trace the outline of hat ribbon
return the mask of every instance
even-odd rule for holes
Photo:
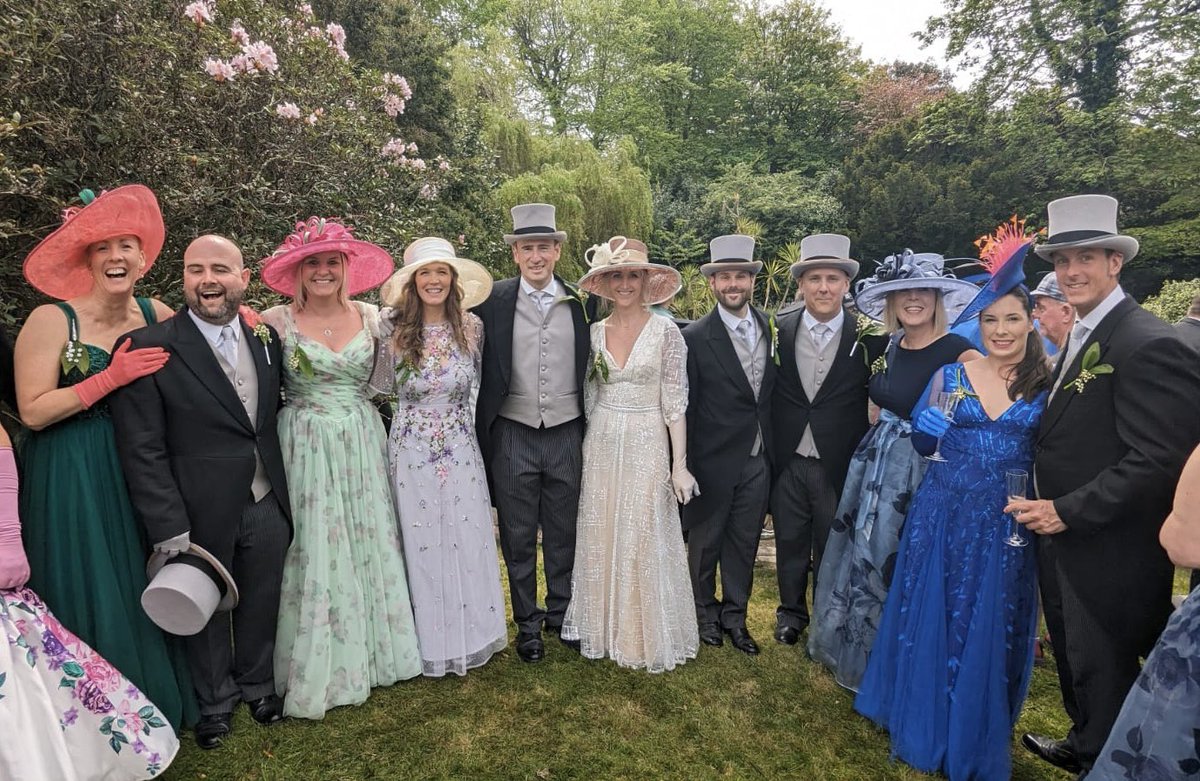
[[[629,263],[648,262],[642,252],[626,247],[627,239],[623,236],[616,236],[608,242],[601,244],[594,245],[585,252],[585,259],[591,269],[595,269]],[[611,246],[615,241],[616,247]]]

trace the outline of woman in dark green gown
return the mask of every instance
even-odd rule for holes
[[[140,524],[135,518],[119,463],[106,395],[122,385],[162,367],[167,354],[128,349],[128,344],[115,345],[121,335],[171,313],[163,303],[133,296],[133,285],[152,264],[163,243],[163,224],[155,198],[147,188],[133,185],[105,193],[81,209],[68,213],[64,225],[39,245],[25,261],[25,276],[36,288],[61,301],[34,309],[17,338],[15,361],[17,393],[22,419],[33,430],[23,443],[20,503],[24,542],[31,569],[30,584],[60,620],[142,690],[177,729],[196,720],[197,710],[182,645],[155,626],[141,609],[140,596],[146,585],[146,551]]]

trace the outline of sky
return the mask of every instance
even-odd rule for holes
[[[841,27],[844,35],[861,47],[864,58],[887,64],[897,59],[918,62],[931,60],[941,67],[948,67],[944,55],[944,42],[938,42],[928,48],[922,48],[920,43],[911,34],[923,29],[928,18],[940,14],[943,9],[942,0],[818,0],[819,4],[829,10],[833,21]],[[970,73],[956,74],[955,84],[962,87],[970,82]]]

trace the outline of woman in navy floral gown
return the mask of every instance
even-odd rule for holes
[[[908,509],[896,567],[879,630],[855,704],[856,710],[890,731],[893,754],[919,770],[944,772],[951,780],[1009,779],[1011,731],[1023,703],[1030,675],[1037,614],[1034,546],[1012,547],[1003,542],[1010,532],[1003,510],[1006,500],[1005,471],[1011,469],[1032,470],[1034,438],[1044,407],[1049,375],[1040,340],[1032,325],[1028,296],[1019,289],[997,299],[980,316],[987,357],[946,366],[933,377],[930,395],[941,390],[958,396],[952,426],[935,407],[914,411],[914,446],[928,454],[937,446],[933,435],[945,432],[939,447],[947,462],[932,461]]]

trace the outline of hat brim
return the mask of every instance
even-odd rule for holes
[[[579,281],[578,285],[581,290],[607,300],[612,300],[603,281],[604,277],[614,272],[624,270],[642,270],[647,272],[645,287],[646,303],[650,305],[662,304],[672,299],[682,287],[682,277],[676,269],[662,264],[633,262],[608,265],[591,269]]]
[[[743,262],[725,261],[720,262],[712,262],[701,265],[700,270],[701,274],[706,277],[710,277],[721,271],[746,271],[756,276],[761,270],[764,264],[760,261],[747,261]]]
[[[802,260],[792,264],[789,270],[794,279],[798,279],[802,274],[811,269],[826,268],[834,268],[842,271],[847,274],[850,279],[854,279],[858,274],[860,266],[858,261],[851,259],[820,258],[816,259]]]
[[[325,252],[340,252],[346,257],[345,272],[346,295],[351,297],[376,287],[385,282],[396,268],[390,253],[373,243],[352,239],[339,239],[314,242],[264,259],[261,277],[265,285],[273,291],[292,298],[296,296],[297,268],[304,259]]]
[[[433,263],[442,263],[454,267],[458,274],[458,282],[462,296],[462,309],[471,309],[479,305],[489,297],[493,286],[493,278],[484,266],[472,260],[456,257],[426,258],[404,266],[393,273],[380,290],[381,301],[388,306],[399,307],[407,281],[415,271],[423,266]]]
[[[232,576],[216,557],[205,549],[195,543],[191,543],[189,549],[180,555],[190,555],[200,559],[210,566],[223,581],[222,596],[216,607],[216,611],[221,612],[229,611],[236,607],[240,599],[237,586]],[[151,581],[166,564],[176,561],[176,557],[170,557],[163,553],[156,551],[150,555],[146,568],[147,581]]]
[[[509,245],[514,245],[517,241],[526,239],[549,238],[561,243],[567,241],[567,233],[562,231],[554,231],[556,232],[538,233],[514,234],[505,234],[503,237],[505,242]]]
[[[1075,248],[1098,247],[1120,252],[1123,257],[1123,262],[1129,262],[1139,252],[1139,243],[1137,239],[1127,235],[1119,234],[1110,236],[1104,236],[1072,242],[1048,243],[1035,246],[1034,250],[1037,255],[1047,262],[1053,262],[1052,253],[1059,250]]]
[[[55,299],[66,300],[87,294],[95,283],[87,261],[87,248],[93,243],[117,236],[133,235],[138,237],[145,260],[142,275],[148,272],[161,252],[165,238],[165,226],[156,197],[150,189],[142,185],[126,185],[103,193],[89,204],[81,208],[35,247],[24,260],[23,271],[26,280],[38,290]]]
[[[979,292],[979,288],[971,283],[951,277],[918,277],[889,280],[871,285],[855,296],[855,306],[860,312],[877,321],[881,321],[887,294],[908,289],[930,289],[939,290],[943,295],[943,304],[949,322],[953,322],[958,316],[974,299]]]

